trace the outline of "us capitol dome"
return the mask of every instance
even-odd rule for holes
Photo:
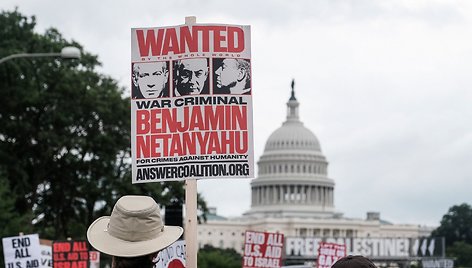
[[[244,215],[258,217],[282,217],[321,218],[332,217],[334,213],[334,180],[329,178],[327,172],[328,163],[321,150],[320,144],[314,133],[303,125],[299,118],[299,103],[295,96],[294,88],[292,83],[291,97],[287,103],[287,116],[282,125],[271,134],[266,143],[264,151],[258,163],[258,177],[251,182],[251,209]]]
[[[287,113],[285,121],[269,137],[265,145],[264,151],[258,162],[258,173],[256,178],[251,181],[251,208],[241,216],[227,218],[217,215],[216,208],[211,208],[206,222],[198,225],[198,240],[199,248],[209,245],[220,248],[231,248],[242,254],[244,254],[245,231],[259,231],[285,234],[283,263],[288,264],[300,264],[314,262],[317,257],[318,242],[324,241],[346,245],[346,253],[354,255],[365,255],[378,262],[395,263],[395,267],[407,267],[410,260],[425,256],[439,256],[441,247],[435,247],[434,239],[426,239],[434,228],[412,224],[394,224],[380,218],[380,212],[367,212],[365,218],[348,218],[335,211],[334,200],[335,181],[328,177],[328,162],[321,149],[320,142],[312,131],[305,127],[299,116],[299,103],[295,95],[293,81],[291,94],[287,104]]]

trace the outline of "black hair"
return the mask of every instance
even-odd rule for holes
[[[131,257],[121,257],[113,256],[113,263],[112,268],[150,268],[154,267],[154,263],[152,262],[153,256],[154,255],[143,255],[145,256]]]

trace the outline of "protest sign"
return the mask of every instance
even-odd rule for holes
[[[90,268],[100,268],[100,252],[98,251],[89,251]]]
[[[326,242],[345,245],[348,253],[354,255],[361,255],[373,257],[386,258],[409,257],[413,258],[418,257],[427,256],[440,258],[445,249],[445,243],[443,238],[439,237],[376,237],[289,237],[285,237],[286,242],[285,251],[286,256],[296,258],[301,255],[305,258],[316,257],[318,253],[319,243]]]
[[[283,234],[277,233],[260,232],[246,231],[245,236],[245,242],[243,260],[243,268],[258,267],[277,268],[282,266],[282,255],[284,240]]]
[[[155,268],[185,268],[186,258],[186,249],[185,240],[179,240],[159,252],[156,258],[156,263]]]
[[[346,246],[343,244],[328,243],[324,242],[320,242],[319,245],[318,252],[317,267],[320,268],[329,268],[339,259],[345,256],[346,256]]]
[[[89,268],[89,253],[86,241],[54,241],[52,245],[53,267],[56,268]]]
[[[39,267],[45,268],[49,268],[53,267],[52,262],[52,249],[51,245],[48,245],[40,244],[41,256],[41,266]]]
[[[40,249],[39,238],[37,234],[32,234],[30,235],[25,235],[12,237],[8,237],[2,238],[3,249],[4,253],[5,267],[8,268],[33,268],[40,267],[41,253]]]
[[[133,28],[131,32],[131,89],[131,107],[132,183],[141,183],[198,178],[254,178],[253,134],[252,129],[253,121],[251,75],[250,26],[204,24],[186,24],[178,26],[154,28]]]
[[[444,258],[424,258],[426,259],[422,259],[421,262],[423,268],[454,268],[454,259]]]

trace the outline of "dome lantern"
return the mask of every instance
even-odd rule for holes
[[[287,111],[287,121],[293,121],[298,122],[299,120],[298,108],[299,104],[295,96],[294,87],[295,83],[294,79],[292,79],[291,88],[291,96],[288,102],[287,103],[288,110]]]

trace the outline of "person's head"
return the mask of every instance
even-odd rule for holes
[[[166,62],[150,62],[148,63],[135,63],[133,66],[133,84],[135,88],[139,89],[139,91],[144,98],[153,98],[160,97],[168,95],[167,92],[167,83],[169,74]]]
[[[112,263],[112,268],[133,268],[138,267],[147,268],[154,267],[155,265],[153,261],[153,254],[148,255],[135,257],[121,257],[113,256]]]
[[[340,259],[330,267],[333,268],[377,268],[375,264],[369,259],[363,256],[359,255],[353,256],[354,255],[350,255]]]
[[[195,94],[201,94],[205,87],[209,69],[208,62],[206,58],[195,58],[193,59],[189,59],[181,60],[177,61],[176,66],[176,77],[174,78],[176,82],[176,95],[180,96],[184,95]]]
[[[182,227],[164,225],[160,213],[159,207],[152,197],[142,196],[122,196],[116,203],[110,216],[103,216],[94,221],[89,227],[87,231],[87,238],[90,244],[97,250],[109,255],[113,256],[113,268],[125,268],[140,267],[144,268],[153,267],[152,261],[159,251],[167,247],[177,240],[181,235],[183,231]]]
[[[223,60],[221,64],[215,72],[216,76],[216,86],[221,89],[227,88],[231,93],[237,93],[250,88],[250,65],[248,61],[243,59],[232,59],[228,58]]]

